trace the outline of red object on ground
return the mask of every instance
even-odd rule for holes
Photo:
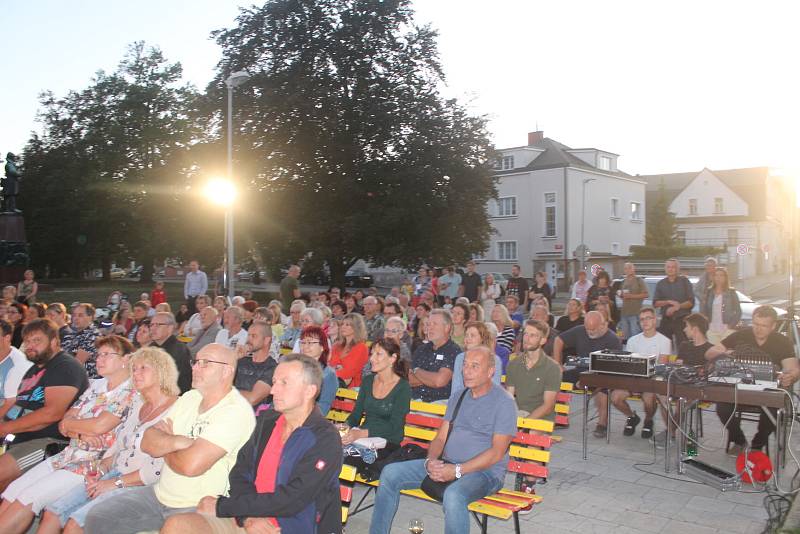
[[[737,457],[736,464],[737,472],[741,474],[743,482],[752,484],[751,475],[756,482],[763,483],[767,482],[772,476],[773,472],[770,458],[763,451],[750,451],[747,455],[747,471],[745,468],[745,457],[744,452]]]

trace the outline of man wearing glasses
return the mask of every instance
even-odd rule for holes
[[[173,314],[169,312],[159,312],[152,319],[150,323],[150,336],[153,344],[167,352],[174,360],[179,373],[178,382],[179,389],[184,393],[190,390],[192,386],[192,370],[190,364],[190,353],[188,348],[184,343],[180,342],[174,334],[176,322]]]
[[[203,348],[193,362],[192,390],[181,396],[174,404],[164,420],[145,430],[141,444],[142,450],[153,457],[164,458],[165,462],[159,481],[152,486],[134,488],[93,507],[86,520],[85,529],[86,534],[117,534],[160,529],[166,519],[174,514],[194,512],[202,498],[209,495],[227,495],[229,488],[229,474],[235,463],[239,449],[247,442],[256,424],[251,406],[233,386],[237,360],[235,351],[216,343]]]

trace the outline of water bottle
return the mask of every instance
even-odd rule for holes
[[[690,427],[688,434],[688,438],[686,450],[686,457],[696,457],[698,453],[697,449],[697,445],[696,438],[694,431]]]

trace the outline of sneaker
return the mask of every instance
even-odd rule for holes
[[[653,433],[653,420],[645,420],[641,432],[641,439],[648,439],[652,437]]]
[[[631,436],[635,433],[635,429],[641,420],[639,416],[634,411],[633,415],[628,417],[626,421],[626,424],[623,431],[623,436]]]
[[[536,482],[534,481],[525,480],[521,483],[519,491],[531,495],[535,495],[535,491],[534,486]],[[532,510],[533,506],[532,505],[518,511],[518,515],[525,515],[529,514]]]
[[[598,424],[593,432],[594,437],[599,438],[606,438],[607,436],[607,432],[608,430],[606,426],[600,425]]]

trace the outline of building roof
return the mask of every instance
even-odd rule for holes
[[[528,146],[545,150],[529,164],[522,168],[499,171],[495,171],[496,175],[508,174],[523,171],[527,171],[557,168],[573,167],[616,176],[628,178],[636,178],[620,170],[613,171],[600,169],[589,164],[569,152],[572,148],[565,145],[550,138],[545,137],[534,144]],[[599,150],[602,153],[614,154],[610,152]]]
[[[656,201],[662,183],[669,203],[702,172],[708,170],[748,204],[749,208],[749,220],[764,220],[767,214],[766,203],[766,181],[770,174],[769,167],[755,167],[739,169],[719,170],[704,169],[700,171],[654,175],[637,175],[636,178],[646,182],[646,203]],[[713,217],[714,221],[727,218],[723,215]],[[685,221],[702,222],[697,218],[693,217]]]

